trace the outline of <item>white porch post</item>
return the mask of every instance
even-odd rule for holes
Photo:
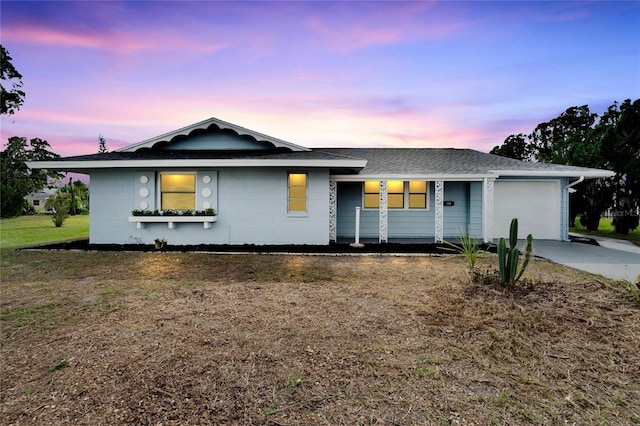
[[[483,207],[482,224],[483,228],[483,238],[485,243],[490,243],[493,239],[494,205],[494,186],[495,178],[484,178],[483,185],[483,201],[482,205]]]
[[[330,242],[337,242],[337,182],[334,180],[330,180],[329,183],[329,238]]]
[[[388,241],[387,234],[388,227],[387,222],[387,181],[380,181],[380,190],[379,197],[380,195],[379,210],[379,243],[385,243]]]
[[[435,183],[435,242],[439,243],[443,242],[444,227],[443,226],[443,204],[444,182],[441,180],[436,180]]]

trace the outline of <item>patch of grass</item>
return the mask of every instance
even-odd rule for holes
[[[78,215],[67,218],[62,226],[57,228],[53,223],[50,215],[34,215],[0,220],[0,249],[13,249],[83,239],[89,238],[89,215]]]
[[[276,403],[275,402],[271,402],[264,410],[265,415],[271,415],[275,413],[277,411],[278,407]]]
[[[414,369],[413,367],[413,372],[416,376],[421,377],[432,378],[436,376],[438,369],[436,365],[434,365],[438,362],[433,360],[428,357],[422,356],[416,363]]]
[[[296,388],[301,384],[304,382],[304,378],[302,375],[298,374],[292,374],[288,379],[288,384],[290,388]]]
[[[619,299],[625,300],[635,306],[640,307],[640,289],[639,284],[624,280],[613,283],[609,288],[615,293]]]
[[[68,361],[66,360],[62,360],[61,362],[50,368],[47,371],[51,373],[57,371],[61,370],[67,367],[68,365]]]
[[[620,398],[616,397],[612,400],[614,404],[619,405],[623,405],[626,403]]]
[[[640,226],[634,230],[630,231],[628,235],[619,234],[615,232],[615,228],[612,224],[612,218],[600,218],[599,226],[597,231],[590,231],[588,230],[580,224],[579,218],[576,218],[574,226],[569,228],[569,232],[580,233],[578,234],[597,236],[625,240],[632,242],[636,245],[640,246]]]
[[[0,313],[0,319],[8,324],[9,327],[15,329],[23,327],[30,324],[41,322],[44,320],[51,322],[55,320],[55,316],[51,313],[58,307],[57,303],[48,303],[43,305],[27,308],[17,308],[4,312]]]

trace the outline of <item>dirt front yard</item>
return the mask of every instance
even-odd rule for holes
[[[619,299],[604,280],[536,258],[527,275],[532,284],[513,291],[468,283],[463,259],[452,257],[220,255],[178,253],[4,252],[2,258],[0,424],[134,424],[138,425],[219,424],[327,425],[356,424],[404,425],[569,424],[640,424],[640,315],[637,307]]]

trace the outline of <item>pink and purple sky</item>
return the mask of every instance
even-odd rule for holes
[[[0,6],[0,41],[23,76],[26,101],[18,113],[0,118],[2,147],[11,135],[48,139],[53,151],[64,156],[96,153],[99,135],[105,136],[110,151],[208,118],[214,117],[307,147],[464,147],[488,151],[511,134],[531,132],[536,124],[554,118],[570,106],[588,104],[593,112],[601,113],[615,101],[640,98],[640,3],[636,1],[539,2],[481,1],[356,2],[78,1],[1,1]]]

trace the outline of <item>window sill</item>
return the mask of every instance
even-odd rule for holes
[[[173,229],[176,227],[176,223],[202,223],[205,230],[206,229],[210,229],[212,223],[217,221],[217,216],[129,216],[128,221],[131,222],[136,223],[136,229],[143,229],[145,223],[167,223],[168,229]]]
[[[304,218],[309,217],[309,213],[307,212],[289,212],[288,214],[287,212],[287,217],[294,218]]]

